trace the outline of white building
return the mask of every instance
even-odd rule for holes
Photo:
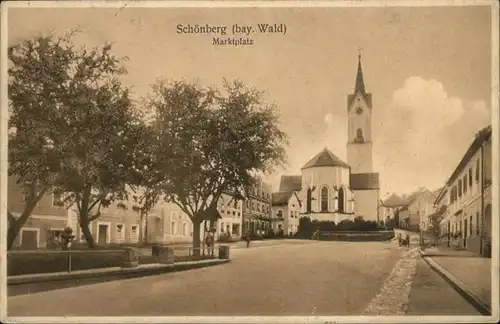
[[[220,237],[222,235],[227,235],[229,234],[232,239],[236,240],[241,238],[242,234],[242,219],[243,209],[242,211],[243,203],[241,200],[235,200],[233,196],[224,192],[219,199],[217,203],[217,208],[222,218],[217,221],[216,230],[216,237]]]
[[[356,81],[353,93],[347,96],[348,133],[347,152],[347,164],[326,148],[311,159],[301,168],[301,175],[293,176],[284,176],[280,185],[280,192],[286,192],[292,189],[298,191],[298,197],[302,204],[301,214],[308,217],[312,220],[325,220],[339,222],[345,219],[352,219],[360,215],[366,220],[379,221],[379,174],[373,172],[372,163],[372,145],[371,130],[372,98],[371,94],[365,91],[361,62],[359,57]]]
[[[456,236],[460,242],[461,247],[479,254],[485,254],[484,247],[491,244],[492,230],[491,210],[492,206],[492,152],[491,141],[492,127],[488,126],[478,132],[475,138],[451,175],[435,201],[436,206],[445,210],[440,224],[440,232],[450,241]]]
[[[272,213],[274,221],[272,226],[276,234],[282,231],[285,236],[291,236],[298,232],[299,221],[301,208],[301,203],[295,191],[290,191],[286,192],[272,193]]]

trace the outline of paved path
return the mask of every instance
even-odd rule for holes
[[[404,315],[411,306],[412,279],[416,276],[419,258],[417,251],[397,247],[397,243],[370,242],[362,243],[305,241],[299,242],[294,241],[279,245],[245,249],[235,249],[231,251],[232,262],[224,265],[208,268],[141,278],[117,281],[8,298],[8,316],[166,316],[187,315],[240,316],[249,315],[256,316],[363,315],[375,315],[379,314]]]
[[[409,300],[407,315],[441,315],[445,316],[474,315],[479,316],[482,314],[478,311],[450,286],[448,282],[434,271],[423,259],[418,259],[416,273],[413,279]]]

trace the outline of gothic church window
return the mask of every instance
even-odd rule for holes
[[[345,212],[344,207],[344,203],[345,197],[344,188],[341,187],[338,192],[338,210],[340,213],[344,213]]]
[[[323,212],[327,212],[328,210],[328,189],[327,187],[323,187],[321,191],[321,211]]]

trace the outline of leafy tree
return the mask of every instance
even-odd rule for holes
[[[129,189],[128,184],[134,185],[139,179],[138,168],[145,156],[141,151],[144,138],[144,129],[139,115],[134,111],[128,90],[118,77],[126,72],[121,61],[111,54],[112,45],[108,44],[90,49],[83,48],[76,51],[72,42],[72,34],[64,37],[42,36],[25,41],[9,48],[9,58],[13,65],[9,72],[9,95],[12,111],[9,125],[17,130],[10,143],[10,174],[15,175],[20,184],[29,183],[32,189],[25,210],[12,230],[12,237],[20,229],[43,194],[49,190],[65,196],[64,203],[77,205],[80,226],[89,247],[94,247],[94,241],[89,229],[89,224],[101,215],[100,209],[127,198]]]
[[[150,167],[143,174],[143,185],[147,189],[141,200],[146,209],[160,200],[175,203],[193,221],[193,247],[200,248],[201,223],[206,220],[215,220],[217,214],[217,202],[223,193],[230,193],[235,200],[243,199],[244,188],[253,185],[256,174],[262,173],[272,170],[275,165],[283,163],[285,158],[283,145],[286,141],[286,136],[279,128],[274,106],[265,103],[262,99],[262,93],[246,87],[238,80],[232,83],[224,82],[223,91],[188,83],[183,81],[171,82],[158,81],[153,87],[153,94],[146,100],[146,104],[153,118],[150,127],[155,135],[149,144],[151,160]]]

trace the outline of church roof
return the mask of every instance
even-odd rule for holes
[[[351,107],[353,101],[358,93],[363,97],[367,104],[371,109],[372,105],[372,98],[371,93],[367,93],[365,87],[363,74],[361,62],[361,55],[358,55],[358,65],[355,84],[354,90],[353,94],[348,95],[348,100],[347,104],[348,108]]]
[[[385,207],[394,207],[403,206],[405,205],[405,201],[400,197],[394,193],[392,195],[382,202]]]
[[[342,167],[349,168],[349,165],[344,162],[334,154],[326,148],[319,153],[305,164],[301,169],[312,168],[312,167],[333,166],[338,166]]]
[[[379,180],[379,174],[377,173],[359,173],[357,174],[350,174],[350,186],[351,190],[365,190],[380,189]]]
[[[301,190],[302,183],[302,179],[301,175],[283,175],[281,178],[279,189],[280,192],[299,191]]]
[[[355,86],[354,93],[362,92],[360,93],[364,94],[366,93],[365,88],[363,75],[361,63],[361,55],[358,55],[358,66]]]

